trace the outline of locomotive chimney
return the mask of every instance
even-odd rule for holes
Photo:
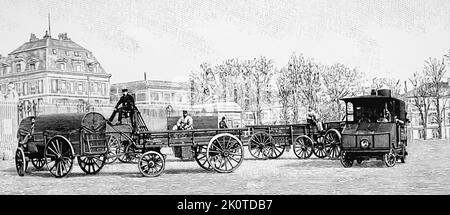
[[[374,88],[373,90],[372,88],[370,96],[371,95],[377,95],[377,92]]]

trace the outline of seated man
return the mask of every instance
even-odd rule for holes
[[[222,117],[222,119],[219,123],[219,127],[220,129],[224,129],[228,128],[228,127],[225,121],[225,117]]]
[[[119,101],[118,101],[112,114],[108,121],[111,122],[114,118],[117,112],[119,112],[118,123],[118,124],[122,124],[122,122],[123,114],[128,113],[126,112],[130,113],[130,120],[133,127],[134,127],[134,113],[135,107],[134,98],[130,95],[128,94],[128,90],[126,89],[122,89],[123,94]],[[119,108],[120,104],[122,106]]]
[[[323,127],[321,122],[317,120],[317,115],[315,111],[310,107],[308,108],[307,117],[307,123],[311,125],[316,125],[317,129],[319,132],[323,131]]]
[[[186,130],[193,129],[193,120],[191,116],[189,116],[187,111],[185,110],[183,110],[183,116],[178,120],[176,125],[173,128],[173,130]]]

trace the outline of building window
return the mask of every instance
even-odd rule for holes
[[[151,95],[151,100],[154,101],[159,101],[159,94],[155,92],[152,92]]]
[[[51,83],[53,83],[51,85],[52,89],[52,93],[56,93],[58,88],[57,84],[57,80],[56,79],[52,79]]]
[[[438,129],[432,129],[432,138],[434,139],[439,138],[439,134]]]
[[[76,64],[75,66],[75,70],[78,72],[81,72],[81,65],[80,64]]]
[[[29,66],[30,71],[35,71],[36,69],[36,64],[34,63],[30,63]]]
[[[29,86],[28,82],[24,82],[22,86],[23,88],[23,92],[22,90],[23,94],[24,95],[28,95],[29,94],[29,90],[28,86]]]
[[[79,55],[80,57],[79,52],[74,52],[74,56],[79,57]]]
[[[78,92],[81,93],[83,92],[83,83],[82,82],[78,82]]]
[[[57,53],[57,51],[58,50],[54,49],[53,48],[52,53],[56,55]]]
[[[69,56],[69,51],[65,51],[65,55],[68,56]]]
[[[39,95],[41,93],[43,93],[43,80],[39,80],[38,83],[38,91]]]
[[[449,123],[446,123],[450,125],[450,113],[447,113],[447,122]]]
[[[59,70],[63,71],[66,70],[66,67],[65,63],[59,63],[58,66]]]
[[[164,93],[164,101],[166,102],[170,102],[170,94],[168,93]]]
[[[16,65],[16,72],[18,73],[22,71],[21,65],[22,64],[18,63]]]

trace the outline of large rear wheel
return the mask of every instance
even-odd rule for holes
[[[72,147],[70,143],[66,138],[59,136],[55,136],[49,140],[45,147],[44,156],[48,170],[54,177],[61,178],[67,175],[71,172],[73,165],[73,151]]]

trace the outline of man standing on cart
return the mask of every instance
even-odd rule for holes
[[[122,122],[123,114],[128,113],[130,114],[130,118],[131,124],[134,128],[134,115],[135,105],[134,98],[129,94],[127,89],[122,89],[123,94],[119,101],[118,101],[112,114],[108,121],[111,122],[114,118],[118,111],[119,112],[118,123],[122,125]],[[120,104],[122,106],[119,108]]]

